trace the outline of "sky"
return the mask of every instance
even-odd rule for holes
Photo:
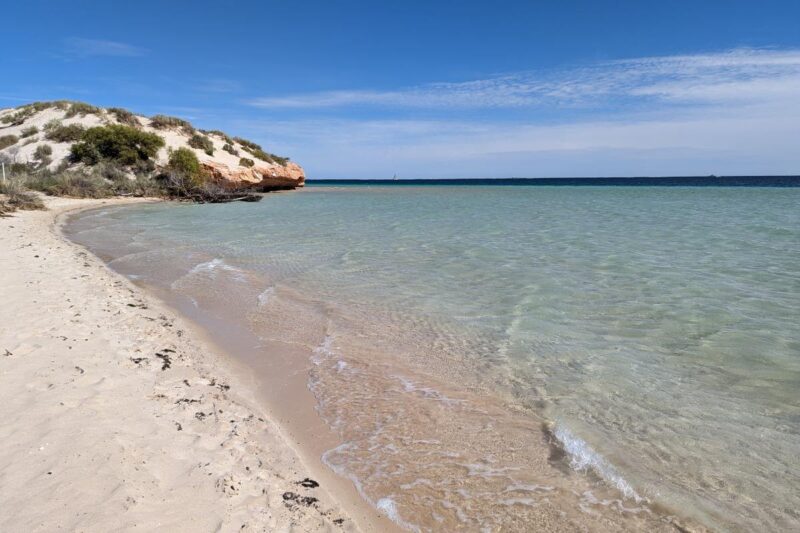
[[[221,130],[257,141],[268,151],[287,156],[303,165],[309,178],[425,178],[800,174],[800,3],[796,0],[709,0],[411,1],[153,1],[121,2],[30,0],[5,3],[0,41],[0,108],[39,100],[70,99],[126,108],[145,115],[163,113],[187,118],[200,128]]]

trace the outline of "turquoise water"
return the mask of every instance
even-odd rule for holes
[[[122,273],[178,292],[210,312],[239,313],[261,337],[308,345],[312,366],[308,382],[318,401],[318,413],[341,435],[341,444],[323,458],[332,469],[353,480],[367,499],[410,530],[513,530],[539,523],[545,530],[560,518],[590,528],[653,529],[673,515],[725,531],[800,529],[800,295],[800,189],[732,188],[435,186],[431,187],[336,186],[268,196],[260,204],[154,205],[90,212],[71,223],[72,236],[104,256]]]

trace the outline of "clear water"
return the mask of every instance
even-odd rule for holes
[[[237,318],[263,338],[307,345],[310,359],[309,386],[317,398],[319,414],[339,433],[342,442],[322,458],[333,470],[354,481],[365,498],[406,528],[422,530],[669,529],[675,520],[731,531],[800,529],[800,189],[672,188],[645,187],[335,186],[269,196],[257,204],[139,206],[90,212],[72,221],[70,232],[124,273],[183,295],[204,310]]]

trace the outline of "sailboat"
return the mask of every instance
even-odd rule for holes
[[[392,179],[394,180],[398,180],[399,179],[396,173],[394,174]]]

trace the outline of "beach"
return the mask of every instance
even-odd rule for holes
[[[424,531],[589,530],[671,531],[679,529],[738,531],[761,524],[780,531],[793,525],[794,473],[787,459],[796,455],[791,430],[796,409],[793,311],[798,294],[792,290],[796,241],[795,191],[773,188],[593,187],[351,184],[270,195],[259,203],[204,204],[151,204],[85,211],[70,218],[64,234],[101,258],[107,265],[195,323],[259,381],[258,397],[288,431],[306,463],[333,475],[323,486],[340,483],[404,529]]]
[[[350,501],[348,510],[300,456],[296,444],[256,399],[254,379],[173,311],[109,269],[101,261],[61,236],[58,225],[67,213],[90,208],[140,202],[134,199],[88,200],[46,198],[48,210],[21,212],[0,220],[2,303],[0,310],[0,417],[4,420],[0,430],[0,531],[108,531],[112,530],[225,531],[369,531],[382,522],[377,513]]]

